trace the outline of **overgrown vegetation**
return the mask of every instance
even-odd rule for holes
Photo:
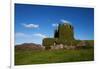
[[[43,46],[47,47],[45,48],[48,49],[49,49],[51,45],[54,45],[54,43],[59,44],[67,45],[71,45],[72,41],[74,42],[73,29],[74,28],[70,25],[65,23],[66,24],[59,24],[58,29],[55,30],[54,34],[54,38],[44,38],[43,41]]]
[[[43,42],[43,46],[44,45],[46,49],[50,49],[50,46],[54,44],[55,40],[54,38],[44,38]]]

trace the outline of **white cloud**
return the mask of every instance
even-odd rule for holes
[[[27,38],[37,36],[43,38],[47,37],[46,36],[46,35],[39,33],[31,34],[27,34],[20,32],[15,33],[15,36],[18,37],[29,37]]]
[[[45,35],[40,33],[37,33],[32,35],[36,36],[41,37],[43,38],[47,38],[46,37]]]
[[[22,36],[20,37],[24,37],[29,36],[21,32],[18,32],[16,33],[15,34],[16,37]]]
[[[53,27],[57,27],[59,25],[57,24],[52,24]]]
[[[62,19],[61,18],[61,22],[66,23],[71,23],[69,21]]]
[[[22,32],[16,32],[15,35],[16,40],[15,38],[16,42],[14,43],[18,44],[25,43],[33,43],[42,44],[42,39],[45,38],[46,38],[46,36],[40,33],[31,34],[27,34]]]
[[[35,24],[22,24],[24,27],[29,28],[39,28],[39,25]]]

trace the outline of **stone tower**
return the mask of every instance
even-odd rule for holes
[[[59,24],[58,29],[58,37],[59,39],[68,40],[74,40],[74,35],[73,28],[70,24],[66,23],[62,23],[64,24]]]
[[[43,41],[43,46],[47,47],[45,48],[51,48],[48,46],[52,46],[56,43],[57,44],[68,44],[69,43],[70,45],[70,41],[73,41],[74,40],[74,36],[73,27],[70,23],[64,21],[64,23],[62,20],[61,22],[55,30],[54,33],[54,38],[44,38]]]

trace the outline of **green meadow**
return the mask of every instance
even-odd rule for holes
[[[43,50],[39,51],[38,49],[38,51],[30,50],[15,50],[15,65],[22,65],[35,64],[39,64],[54,63],[59,63],[68,62],[72,62],[87,61],[93,61],[94,59],[94,51],[91,47],[90,49],[85,49],[71,50]]]

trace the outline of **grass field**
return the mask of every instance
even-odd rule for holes
[[[67,62],[71,62],[86,61],[90,61],[94,60],[94,53],[93,49],[82,49],[78,50],[61,50],[49,51],[51,50],[47,51],[48,50],[40,51],[35,51],[29,50],[31,51],[24,51],[26,50],[23,51],[19,50],[15,50],[15,65],[22,65],[35,64],[39,64],[52,63],[56,63]]]

